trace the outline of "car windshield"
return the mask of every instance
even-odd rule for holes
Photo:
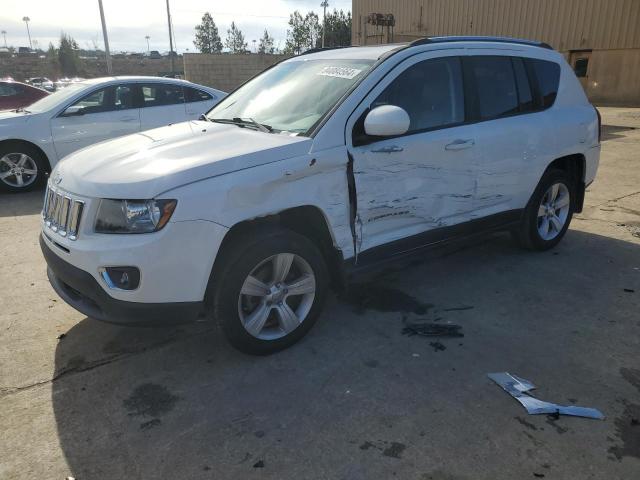
[[[251,122],[264,125],[276,132],[287,132],[303,134],[309,130],[330,110],[352,85],[365,75],[373,65],[373,60],[301,60],[282,62],[253,79],[220,102],[206,115],[210,120],[219,121],[247,120]]]
[[[87,88],[87,84],[72,84],[49,95],[44,97],[26,108],[29,112],[39,113],[47,111],[58,106],[59,106],[82,90]]]

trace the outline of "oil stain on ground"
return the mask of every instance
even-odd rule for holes
[[[367,310],[376,310],[382,312],[392,312],[413,313],[417,315],[425,315],[434,305],[422,302],[414,297],[394,288],[370,284],[355,284],[350,286],[347,294],[344,298],[347,302],[353,306],[356,313],[363,314]]]
[[[634,404],[624,401],[625,409],[622,415],[615,419],[616,435],[623,443],[609,448],[609,452],[619,461],[626,456],[640,459],[640,421],[640,404]],[[620,369],[621,375],[640,392],[640,370],[625,368]]]
[[[362,450],[367,450],[374,449],[380,451],[384,456],[393,458],[400,459],[402,454],[406,448],[406,445],[398,442],[392,442],[382,441],[376,442],[366,441],[358,447]]]
[[[180,398],[170,393],[167,388],[161,385],[151,383],[148,383],[137,386],[130,396],[122,402],[127,411],[130,416],[137,416],[158,417],[169,412],[174,408],[176,403]]]

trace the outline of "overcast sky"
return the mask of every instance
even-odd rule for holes
[[[172,18],[178,52],[195,51],[193,43],[195,25],[199,23],[204,12],[209,11],[217,25],[223,41],[231,21],[235,21],[244,34],[250,48],[254,49],[251,40],[260,38],[265,27],[275,39],[276,46],[284,47],[289,14],[298,9],[304,14],[311,9],[321,15],[320,0],[170,0]],[[81,48],[93,48],[94,42],[103,49],[103,42],[98,4],[98,0],[0,0],[0,30],[5,30],[8,46],[29,46],[27,31],[22,18],[28,15],[32,41],[45,50],[50,41],[57,45],[61,30],[65,31],[77,40]],[[165,0],[103,0],[111,51],[146,51],[145,35],[150,35],[150,50],[169,51]],[[351,0],[329,0],[329,9],[351,10]],[[0,36],[0,44],[4,47],[4,39]]]

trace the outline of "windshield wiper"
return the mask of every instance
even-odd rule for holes
[[[31,112],[23,107],[19,107],[14,110],[13,111],[13,112],[18,113],[24,112],[25,113],[31,113]]]
[[[238,126],[242,128],[247,127],[252,127],[256,129],[265,133],[270,133],[274,130],[271,126],[264,124],[259,123],[252,118],[246,118],[234,117],[233,119],[215,118],[210,119],[210,121],[218,123],[229,124],[233,124]]]

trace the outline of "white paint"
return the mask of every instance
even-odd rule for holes
[[[154,77],[110,77],[79,82],[84,87],[77,90],[75,94],[52,105],[44,111],[35,113],[15,112],[0,112],[0,142],[7,140],[23,140],[37,145],[44,151],[52,168],[65,156],[75,151],[98,142],[133,133],[174,122],[196,119],[222,99],[226,93],[182,80]],[[67,108],[89,94],[104,87],[133,83],[161,83],[195,88],[206,91],[213,97],[211,101],[154,107],[139,108],[66,117],[61,115]]]
[[[118,299],[141,302],[202,301],[206,282],[226,231],[239,222],[273,214],[292,207],[309,206],[317,208],[326,220],[333,242],[347,260],[356,254],[351,232],[347,176],[348,154],[353,155],[358,205],[356,225],[358,251],[431,229],[455,224],[500,211],[524,207],[549,161],[562,155],[580,153],[587,157],[586,183],[594,178],[599,158],[595,114],[560,53],[522,45],[493,45],[462,42],[451,45],[425,45],[400,51],[371,72],[325,122],[313,138],[268,133],[208,122],[187,122],[124,137],[76,152],[58,164],[54,173],[63,175],[59,188],[79,196],[87,203],[76,242],[58,236],[54,240],[70,250],[69,255],[56,248],[52,249],[65,260],[91,273],[97,280],[98,267],[107,264],[140,266],[143,280],[138,291],[106,291]],[[366,146],[354,147],[351,136],[355,122],[387,84],[403,70],[417,61],[448,55],[467,55],[476,53],[526,56],[557,61],[562,65],[561,91],[555,106],[546,112],[380,140]],[[158,233],[139,235],[102,235],[92,232],[99,198],[155,198],[175,198],[179,202],[168,226]],[[301,56],[288,61],[308,61],[313,59],[376,58],[396,46],[342,49]],[[6,116],[26,130],[27,118],[11,114]]]
[[[410,118],[406,111],[400,107],[393,105],[382,105],[371,110],[366,116],[364,125],[365,131],[368,135],[377,136],[385,136],[402,135],[408,131],[410,124]]]

